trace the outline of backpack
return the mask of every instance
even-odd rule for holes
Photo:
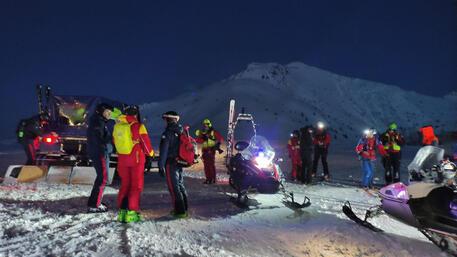
[[[185,167],[189,167],[197,163],[196,159],[197,155],[197,144],[194,138],[190,136],[189,130],[189,126],[185,126],[182,133],[179,136],[179,146],[178,157],[176,157],[176,161],[180,164]]]
[[[126,155],[131,153],[135,144],[132,138],[131,125],[132,127],[133,123],[131,124],[124,122],[120,122],[122,123],[118,123],[114,126],[113,135],[115,146],[116,149],[118,154],[126,154]]]

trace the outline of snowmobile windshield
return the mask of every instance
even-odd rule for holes
[[[273,160],[275,155],[275,151],[274,150],[271,146],[266,138],[262,136],[257,135],[252,137],[249,143],[249,146],[241,152],[242,157],[247,160],[251,160],[256,159],[259,163],[259,161],[266,164],[264,165],[271,163]]]
[[[65,124],[71,126],[80,126],[85,125],[88,114],[87,109],[88,111],[88,105],[90,105],[92,99],[88,98],[81,97],[77,98],[78,97],[70,97],[56,96],[56,104],[59,120]]]
[[[439,165],[444,155],[444,149],[438,147],[432,146],[425,146],[420,148],[416,155],[414,159],[408,166],[408,170],[411,176],[414,173],[420,174],[424,177],[428,177],[432,175],[431,172],[434,165]]]

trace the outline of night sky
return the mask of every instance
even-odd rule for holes
[[[35,83],[51,84],[56,94],[101,95],[133,103],[152,102],[170,98],[183,91],[194,90],[243,70],[250,62],[276,62],[284,64],[294,61],[299,61],[341,74],[395,85],[429,95],[441,96],[457,88],[457,0],[394,0],[372,1],[367,0],[299,1],[143,1],[39,1],[1,0],[0,5],[0,63],[1,113],[0,138],[14,138],[14,128],[19,119],[36,113]]]

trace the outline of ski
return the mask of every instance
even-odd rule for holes
[[[41,84],[37,84],[36,89],[38,104],[38,111],[40,115],[43,114],[44,108],[42,100],[43,98],[42,92],[43,88]]]
[[[46,108],[45,112],[49,115],[50,115],[50,107],[51,107],[50,103],[51,91],[51,87],[48,85],[47,84],[45,91],[46,104]]]
[[[234,98],[230,100],[229,111],[229,117],[228,121],[227,138],[226,143],[227,147],[226,164],[227,166],[230,159],[233,155],[233,151],[234,137],[233,139],[234,133],[234,123],[233,125],[234,120],[235,102]]]
[[[358,224],[371,230],[375,232],[383,232],[383,230],[376,227],[374,225],[367,221],[368,218],[372,217],[376,214],[379,214],[377,213],[373,213],[369,211],[368,210],[364,220],[360,219],[353,211],[351,205],[349,201],[348,201],[343,205],[342,209],[343,213],[350,219]]]

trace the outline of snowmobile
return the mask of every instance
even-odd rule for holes
[[[457,170],[456,166],[451,164],[445,160],[443,160],[444,150],[434,146],[425,146],[418,151],[412,163],[407,167],[410,175],[410,182],[408,186],[400,182],[389,185],[380,189],[379,194],[381,201],[380,205],[369,208],[366,212],[364,219],[359,218],[352,210],[350,202],[346,202],[343,206],[342,210],[351,220],[376,232],[382,232],[383,230],[374,226],[368,221],[369,219],[385,213],[403,223],[407,224],[416,228],[441,249],[457,257],[457,189],[455,181]]]
[[[249,200],[247,196],[249,192],[254,191],[263,194],[274,194],[281,192],[284,197],[283,203],[294,209],[308,207],[311,201],[306,196],[303,203],[296,203],[293,192],[287,192],[283,184],[284,179],[279,164],[283,160],[276,158],[276,154],[266,138],[257,134],[255,128],[255,123],[252,115],[244,113],[244,109],[238,116],[237,120],[233,122],[235,101],[233,99],[230,104],[229,123],[227,145],[227,165],[229,176],[229,185],[237,191],[236,205],[247,206]],[[252,123],[254,135],[249,142],[245,141],[239,141],[234,145],[234,133],[236,126],[240,121],[247,121]],[[234,149],[238,152],[236,154],[232,153]]]

